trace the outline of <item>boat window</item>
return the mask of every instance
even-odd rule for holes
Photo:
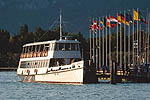
[[[38,52],[40,46],[38,45],[36,45],[35,50],[35,52]]]
[[[71,44],[71,50],[74,51],[75,49],[75,44]]]
[[[25,53],[27,53],[27,47],[25,47]]]
[[[30,53],[31,51],[31,46],[28,46],[28,51],[26,52]]]
[[[43,43],[40,48],[40,52],[43,52],[44,47]]]
[[[38,49],[37,47],[38,52],[40,52],[41,46],[40,44]]]
[[[78,43],[78,51],[80,51],[80,45]]]
[[[32,52],[35,52],[35,44],[32,48]]]
[[[20,68],[26,68],[26,62],[21,62]]]
[[[66,43],[65,45],[65,49],[66,51],[70,51],[71,49],[70,43]]]
[[[59,50],[63,50],[64,52],[65,48],[65,44],[64,43],[60,43],[59,46]]]

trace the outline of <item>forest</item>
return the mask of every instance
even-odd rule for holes
[[[44,30],[40,27],[36,27],[34,31],[35,32],[29,32],[27,23],[26,25],[25,23],[24,25],[20,26],[20,29],[18,33],[14,35],[11,35],[7,30],[1,29],[0,30],[0,67],[17,67],[20,58],[20,54],[22,50],[22,46],[27,43],[37,42],[46,41],[55,40],[59,39],[59,26],[55,28],[52,30]],[[88,43],[86,39],[85,39],[81,33],[82,32],[74,33],[63,32],[63,35],[68,36],[69,36],[73,39],[76,39],[81,42],[80,43],[81,48],[85,48],[80,50],[84,50],[85,54],[84,54],[85,56],[87,52],[88,54]],[[87,56],[84,57],[87,58]]]

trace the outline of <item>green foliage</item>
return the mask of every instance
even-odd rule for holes
[[[58,40],[60,37],[59,30],[60,30],[59,26],[57,27],[53,30],[44,30],[40,27],[36,27],[34,31],[35,32],[30,32],[29,33],[27,24],[20,26],[20,31],[16,34],[18,35],[10,36],[10,35],[8,31],[1,29],[0,30],[0,48],[1,46],[0,53],[0,66],[9,66],[16,67],[18,66],[19,58],[20,58],[19,56],[21,52],[22,48],[23,45],[27,43],[43,41]],[[63,32],[64,37],[65,36],[69,36],[73,39],[75,40],[76,38],[81,44],[81,51],[83,48],[84,54],[84,58],[88,59],[88,55],[87,57],[88,51],[88,44],[86,40],[80,32],[79,32],[75,34],[70,33],[66,32]]]

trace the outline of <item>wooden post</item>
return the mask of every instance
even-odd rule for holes
[[[116,73],[115,68],[116,70],[115,66],[115,62],[111,61],[110,68],[111,66],[110,71],[110,84],[116,84]]]

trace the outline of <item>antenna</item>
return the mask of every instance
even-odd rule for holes
[[[62,20],[61,9],[60,10],[60,40],[62,40]]]

